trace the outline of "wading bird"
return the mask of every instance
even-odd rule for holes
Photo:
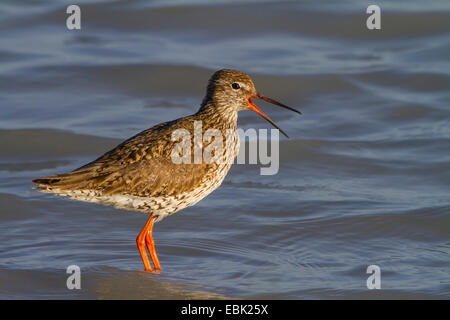
[[[256,112],[278,129],[287,137],[286,133],[281,129],[253,103],[252,99],[257,98],[301,114],[296,110],[258,93],[250,77],[242,72],[228,69],[223,69],[214,73],[208,83],[206,94],[198,111],[192,115],[159,124],[130,138],[97,159],[71,172],[35,179],[36,188],[43,192],[53,193],[57,195],[68,196],[72,199],[109,205],[122,209],[145,212],[151,215],[136,240],[138,248],[146,271],[159,271],[161,267],[155,249],[152,231],[154,222],[196,203],[220,186],[238,153],[239,147],[239,138],[236,133],[224,143],[222,156],[224,161],[192,163],[174,163],[172,153],[178,141],[172,138],[173,132],[182,128],[193,135],[195,121],[201,121],[203,133],[209,129],[219,130],[226,137],[229,131],[236,132],[237,128],[238,111],[251,110]],[[146,250],[147,245],[154,268],[151,267]]]

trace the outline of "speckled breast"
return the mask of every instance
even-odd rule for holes
[[[178,194],[173,197],[168,197],[164,199],[157,199],[166,205],[164,209],[157,211],[159,212],[154,214],[157,215],[159,220],[182,209],[195,204],[219,187],[223,181],[235,159],[238,154],[240,145],[239,136],[236,131],[230,129],[227,134],[227,138],[224,137],[225,143],[224,142],[225,147],[223,152],[224,156],[223,159],[214,165],[208,166],[208,170],[206,170],[199,184],[191,191]]]

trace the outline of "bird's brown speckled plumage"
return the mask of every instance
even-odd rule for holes
[[[159,219],[196,203],[199,199],[195,192],[201,186],[210,192],[202,192],[203,197],[219,186],[229,169],[238,152],[239,142],[237,133],[232,140],[232,145],[223,148],[226,163],[176,164],[172,162],[171,153],[178,141],[171,138],[173,130],[182,129],[188,130],[194,137],[194,121],[201,121],[203,134],[207,129],[219,129],[225,138],[228,130],[236,131],[239,105],[244,102],[235,97],[230,99],[229,96],[234,94],[234,90],[227,90],[230,82],[245,83],[250,91],[255,91],[253,83],[247,75],[237,71],[224,69],[215,73],[209,81],[206,95],[198,112],[192,115],[175,120],[159,124],[130,138],[92,162],[68,173],[36,179],[37,188],[44,192],[50,192],[60,195],[67,195],[74,199],[112,205],[124,209],[147,212],[151,212]],[[124,201],[124,196],[129,196],[130,201]],[[170,203],[165,203],[164,199],[170,199]],[[208,183],[215,188],[207,188]],[[203,149],[209,144],[204,142]],[[194,139],[191,140],[193,150]],[[191,194],[192,200],[188,199]]]
[[[150,218],[136,240],[146,271],[152,271],[145,248],[147,246],[156,271],[160,269],[152,235],[153,222],[161,219],[199,201],[220,186],[238,153],[239,147],[239,138],[236,131],[237,127],[238,111],[248,109],[255,111],[278,128],[278,126],[253,104],[251,98],[259,98],[297,112],[293,109],[257,93],[253,83],[249,76],[239,71],[224,69],[213,74],[208,83],[207,92],[199,109],[195,114],[175,120],[159,124],[132,137],[97,159],[71,172],[33,180],[39,190],[73,198],[77,200],[93,202],[109,205],[124,209],[151,213]],[[179,142],[171,136],[176,129],[187,130],[192,138],[196,135],[195,125],[200,122],[202,135],[209,129],[219,130],[223,137],[222,146],[222,162],[208,162],[202,158],[200,162],[174,164],[171,153]],[[203,141],[202,149],[206,149],[215,139]],[[199,141],[194,138],[191,142],[191,150],[195,149],[193,144]],[[191,157],[194,157],[195,151],[191,151]]]

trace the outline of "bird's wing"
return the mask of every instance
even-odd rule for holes
[[[187,117],[177,120],[160,124],[142,132],[127,140],[95,160],[71,172],[36,179],[32,181],[37,184],[36,188],[43,190],[55,189],[70,190],[96,190],[104,194],[129,194],[139,196],[150,196],[171,194],[176,190],[180,192],[191,190],[195,185],[208,171],[208,164],[173,164],[171,157],[171,153],[177,141],[172,141],[171,137],[172,131],[178,127],[186,127]]]
[[[152,158],[154,159],[144,160],[124,166],[110,167],[97,171],[94,166],[88,168],[76,170],[68,173],[37,179],[33,181],[38,184],[38,189],[47,189],[49,188],[67,190],[94,190],[98,191],[103,195],[126,194],[144,197],[155,197],[172,195],[176,193],[181,193],[194,189],[197,184],[209,170],[205,170],[205,164],[175,164],[170,160],[163,158]]]

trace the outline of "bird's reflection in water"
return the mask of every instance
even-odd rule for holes
[[[221,293],[220,289],[216,288],[184,283],[165,281],[163,276],[142,271],[124,271],[120,270],[112,271],[108,270],[108,272],[86,279],[84,288],[95,293],[97,299],[128,299],[132,300],[141,299],[162,299],[173,300],[196,299],[233,299]]]

